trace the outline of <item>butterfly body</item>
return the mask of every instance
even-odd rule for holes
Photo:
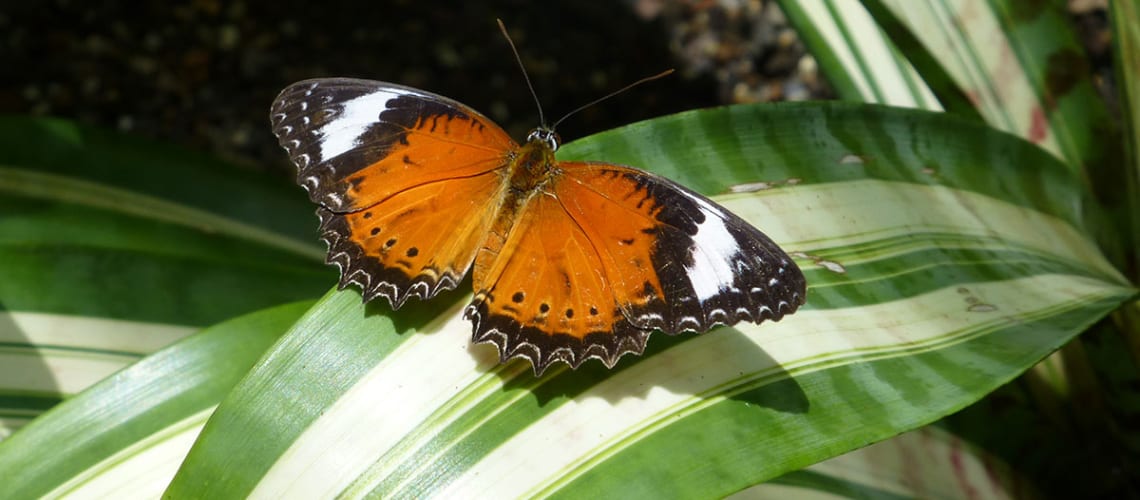
[[[474,297],[465,314],[473,323],[473,341],[495,343],[503,360],[518,356],[529,359],[538,373],[557,360],[575,367],[593,357],[610,367],[625,353],[641,353],[651,332],[705,331],[714,325],[782,318],[804,302],[806,289],[801,271],[780,248],[755,228],[709,200],[666,179],[631,167],[597,162],[562,162],[554,157],[559,140],[552,130],[539,127],[520,146],[483,115],[457,102],[425,91],[382,82],[342,79],[302,81],[284,90],[273,105],[274,132],[299,168],[298,180],[318,205],[322,237],[329,246],[328,261],[341,269],[341,286],[359,285],[366,301],[383,295],[396,309],[412,296],[425,299],[456,286],[469,269],[473,270]]]

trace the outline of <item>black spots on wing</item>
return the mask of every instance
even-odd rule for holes
[[[440,270],[428,267],[415,267],[405,261],[398,261],[393,265],[389,265],[372,253],[372,249],[364,247],[359,240],[351,238],[351,225],[347,216],[319,207],[317,213],[321,221],[319,228],[322,238],[329,247],[327,262],[335,264],[342,269],[339,285],[341,289],[351,285],[360,286],[366,302],[382,296],[396,309],[400,308],[410,296],[425,299],[434,296],[441,291],[455,288],[455,277],[451,275],[442,280]],[[396,239],[392,237],[390,246],[395,245]]]
[[[384,247],[387,249],[389,249],[396,245],[396,244],[398,240],[395,238],[391,238],[385,242]]]
[[[416,257],[419,253],[419,251],[417,247],[411,247],[406,251],[406,256],[410,258],[412,257]]]
[[[589,307],[589,314],[592,316],[597,316],[599,313],[598,309],[594,306]]]
[[[619,244],[625,246],[633,245],[634,243],[634,239],[632,238],[627,238],[619,240]]]
[[[372,212],[368,211],[369,212],[365,212],[362,217],[365,219],[369,219],[373,216]]]
[[[524,292],[520,291],[514,293],[511,298],[512,302],[516,303],[520,303],[524,301],[525,296]]]
[[[624,353],[642,353],[651,332],[622,319],[604,330],[589,332],[583,337],[552,333],[536,326],[524,324],[509,316],[490,313],[485,303],[474,305],[475,314],[467,315],[476,319],[474,342],[490,342],[496,345],[502,358],[521,357],[531,360],[536,374],[540,374],[555,361],[562,361],[576,368],[592,357],[598,357],[607,366],[612,367]]]
[[[370,230],[370,234],[373,236],[374,236],[378,235],[381,231],[381,229],[377,227],[375,227]]]
[[[565,310],[565,317],[568,318],[573,318],[574,314],[574,313],[573,309],[569,308]]]
[[[545,303],[542,303],[539,308],[540,312],[544,314],[548,312],[549,312],[550,308],[549,304]]]

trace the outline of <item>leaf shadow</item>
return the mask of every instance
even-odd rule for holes
[[[30,411],[38,414],[48,410],[63,401],[63,388],[47,361],[45,352],[28,335],[12,316],[14,312],[0,302],[0,343],[15,351],[17,359],[14,363],[19,363],[20,382],[16,385],[7,388],[10,392],[1,398],[6,402],[0,406],[0,411],[9,410],[17,414],[26,414]],[[0,427],[0,437],[3,437],[4,429]],[[19,354],[26,350],[27,354]]]
[[[802,414],[810,410],[810,401],[801,386],[774,358],[747,336],[735,328],[722,327],[699,335],[689,333],[673,336],[656,332],[651,336],[645,352],[640,356],[626,355],[612,370],[592,359],[575,370],[564,367],[553,367],[542,376],[536,378],[528,365],[526,370],[494,369],[502,379],[504,391],[525,389],[531,393],[540,407],[553,407],[586,397],[601,397],[614,406],[630,398],[647,399],[651,390],[658,388],[683,397],[722,397],[784,413]],[[706,372],[729,382],[711,384],[705,380]],[[690,362],[691,356],[699,356],[702,360]],[[507,364],[520,363],[526,364],[526,360],[516,360]],[[717,336],[714,340],[702,337]]]

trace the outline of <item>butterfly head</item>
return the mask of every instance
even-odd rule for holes
[[[528,135],[526,139],[528,143],[534,143],[536,142],[545,144],[551,151],[557,151],[561,141],[560,137],[551,127],[542,126],[531,131]]]

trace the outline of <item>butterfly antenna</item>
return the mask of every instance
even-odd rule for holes
[[[505,26],[501,19],[496,19],[499,27],[503,35],[506,39],[512,51],[524,77],[524,79],[535,101],[539,116],[539,121],[541,125],[545,126],[546,122],[540,101],[538,98],[525,67],[522,61],[518,51]]]
[[[555,124],[549,128],[554,129],[562,122],[571,116],[585,109],[598,103],[622,93],[632,88],[641,84],[665,77],[674,72],[672,68],[658,74],[646,77],[625,86],[617,90],[579,107],[568,113],[554,123]]]

